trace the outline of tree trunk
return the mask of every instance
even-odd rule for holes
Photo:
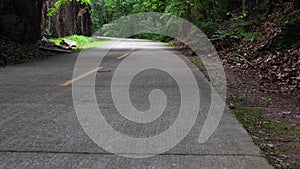
[[[42,0],[2,0],[0,3],[0,27],[1,33],[11,39],[11,40],[23,43],[33,43],[40,39],[41,32],[40,28],[41,18]]]
[[[75,34],[89,36],[92,34],[91,10],[90,6],[83,5],[78,2],[74,0],[70,3],[63,6],[62,7],[58,14],[50,17],[46,15],[49,8],[54,6],[55,0],[45,0],[43,4],[42,15],[42,20],[41,29],[49,31],[51,33],[52,37],[58,37],[71,35]]]

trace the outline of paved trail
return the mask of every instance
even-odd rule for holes
[[[207,114],[199,114],[196,123],[187,137],[172,149],[160,155],[148,158],[134,159],[120,156],[107,152],[92,141],[83,130],[77,118],[72,99],[72,83],[85,82],[96,73],[96,84],[95,91],[99,107],[102,111],[103,115],[113,128],[126,135],[138,138],[144,138],[151,137],[167,130],[177,118],[180,105],[180,94],[175,80],[168,74],[158,70],[149,70],[139,74],[134,78],[130,90],[130,98],[134,106],[141,111],[149,110],[150,105],[147,98],[147,94],[154,89],[158,88],[164,91],[168,99],[168,103],[164,112],[158,119],[148,124],[135,123],[126,119],[119,114],[114,106],[110,90],[110,85],[114,71],[123,60],[130,59],[131,52],[137,52],[141,55],[147,55],[146,59],[151,60],[151,54],[159,55],[156,50],[166,48],[157,43],[139,40],[126,40],[116,46],[112,46],[113,40],[102,47],[83,52],[82,55],[86,56],[86,62],[91,62],[98,57],[103,54],[104,49],[111,48],[98,69],[95,67],[87,68],[90,72],[72,81],[67,81],[73,78],[73,70],[78,54],[72,54],[53,57],[49,59],[0,69],[0,168],[99,168],[103,169],[118,168],[122,169],[137,168],[161,169],[176,168],[180,169],[221,168],[272,168],[261,155],[248,134],[229,112],[225,112],[217,129],[210,139],[202,144],[198,143],[199,135]],[[201,90],[205,92],[201,96],[201,106],[202,112],[207,112],[210,105],[209,97],[210,93],[209,86],[198,70],[191,66]],[[175,71],[180,71],[180,68],[170,62]],[[144,147],[145,151],[151,153],[151,147]],[[116,154],[130,154],[130,152],[120,152]],[[83,90],[87,87],[82,85]]]

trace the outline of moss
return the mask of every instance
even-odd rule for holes
[[[57,45],[59,45],[62,40],[65,39],[71,40],[76,42],[78,47],[78,48],[73,51],[76,52],[77,52],[82,50],[94,48],[99,46],[103,45],[109,41],[108,39],[102,39],[101,41],[96,38],[92,37],[88,37],[79,35],[73,35],[71,36],[70,36],[59,38],[49,40]]]
[[[161,44],[165,46],[169,46],[168,47],[172,48],[176,47],[171,43],[167,42],[158,42]]]
[[[294,126],[287,124],[282,123],[275,121],[268,120],[265,115],[263,110],[259,108],[251,107],[247,107],[238,105],[230,106],[235,108],[230,110],[236,117],[238,120],[245,128],[251,135],[255,135],[256,137],[263,138],[267,137],[270,140],[277,140],[281,139],[284,134],[285,136],[286,141],[288,141],[288,139],[292,139],[294,135],[299,134],[300,134],[299,131],[296,130]]]
[[[73,50],[73,52],[80,52],[78,51],[94,48],[103,45],[109,41],[108,39],[103,39],[99,40],[99,39],[93,37],[89,37],[77,35],[71,35],[73,36],[63,37],[64,38],[51,39],[50,41],[58,45],[59,45],[62,39],[66,39],[76,41],[76,42],[79,47],[79,48]],[[21,59],[13,62],[2,64],[0,62],[0,67],[12,66],[13,65],[26,63],[38,61],[49,58],[51,56],[40,56],[40,57]]]
[[[261,155],[267,159],[269,163],[273,165],[278,164],[278,158],[282,158],[282,152],[275,147],[271,147],[267,146],[269,141],[276,141],[280,140],[285,139],[284,141],[291,141],[295,136],[300,134],[295,127],[291,125],[270,120],[265,116],[264,110],[259,108],[242,106],[235,104],[231,107],[230,111],[249,133],[257,139],[256,142],[262,150]],[[290,147],[285,147],[288,149],[293,149],[294,152],[299,152],[299,147],[294,145]],[[286,159],[281,159],[285,161]]]
[[[204,68],[204,64],[203,63],[199,58],[195,57],[190,57],[190,61],[196,66],[199,68]]]

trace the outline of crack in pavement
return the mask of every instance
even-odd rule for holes
[[[63,151],[55,151],[37,150],[0,150],[0,153],[24,153],[43,154],[71,154],[90,155],[107,155],[112,156],[120,154],[141,155],[140,154],[132,153],[119,153],[115,154],[104,152],[85,152]],[[264,156],[252,154],[225,154],[227,153],[221,154],[204,154],[186,153],[164,153],[162,154],[157,155],[160,156],[238,156],[262,157]],[[156,155],[158,154],[146,153],[142,155]]]

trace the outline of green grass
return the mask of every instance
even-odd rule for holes
[[[230,109],[230,111],[235,117],[243,126],[252,137],[255,143],[260,147],[261,151],[261,155],[266,158],[271,165],[282,163],[283,165],[287,163],[285,153],[289,152],[298,153],[300,149],[298,144],[293,144],[295,140],[300,133],[295,126],[287,123],[278,121],[267,116],[264,109],[255,107],[251,107],[244,105],[246,100],[246,95],[242,93],[241,94],[237,87],[233,85],[229,87],[231,89],[227,99],[227,103]],[[286,142],[285,149],[277,145],[275,145],[279,142]],[[266,102],[270,102],[273,100],[271,98],[267,98]]]
[[[77,43],[78,48],[74,50],[76,52],[82,50],[90,49],[93,48],[101,46],[108,42],[110,40],[106,39],[98,40],[98,39],[93,37],[89,37],[78,35],[71,35],[73,36],[69,36],[60,38],[51,39],[50,41],[56,44],[57,45],[64,39],[66,39],[74,41]]]
[[[235,104],[231,109],[230,111],[234,114],[240,123],[245,127],[248,132],[257,137],[261,138],[265,138],[267,134],[268,139],[272,140],[276,140],[280,139],[284,134],[285,136],[286,141],[288,141],[288,139],[292,139],[295,134],[299,134],[295,127],[291,125],[269,120],[267,118],[265,115],[263,110],[259,108],[242,106],[238,105]]]
[[[204,68],[205,67],[203,63],[199,58],[195,57],[190,57],[190,61],[196,66],[199,68]]]
[[[271,148],[265,145],[270,141],[278,141],[284,139],[283,141],[292,141],[296,136],[300,134],[300,132],[293,126],[289,124],[282,123],[268,119],[265,115],[264,110],[260,109],[260,108],[241,106],[237,104],[230,103],[230,111],[236,118],[253,137],[260,138],[258,142],[260,147],[263,152],[261,152],[264,157],[269,161],[269,163],[273,165],[277,163],[277,158],[283,153],[275,147]],[[293,148],[297,150],[296,146]]]
[[[172,44],[168,42],[158,42],[161,44],[165,46],[167,46],[171,48],[172,48],[176,47]]]
[[[287,140],[284,141],[288,141],[293,139],[295,135],[299,135],[300,132],[295,129],[295,127],[289,124],[282,123],[272,120],[265,116],[264,110],[259,108],[253,107],[241,106],[241,102],[246,99],[245,94],[240,93],[236,90],[230,94],[229,94],[227,102],[231,113],[234,114],[236,118],[244,127],[251,135],[261,138],[271,140],[279,140],[283,138]],[[204,68],[204,65],[198,57],[190,57],[191,62],[199,68]],[[267,98],[268,103],[272,101],[271,98]]]
[[[65,37],[53,39],[49,40],[57,45],[59,45],[62,39],[66,39],[75,41],[77,44],[78,48],[74,49],[73,52],[79,52],[79,51],[93,48],[98,47],[103,45],[109,41],[108,39],[103,39],[99,40],[99,39],[93,37],[89,37],[77,35],[74,35]],[[0,64],[0,67],[13,66],[11,65],[27,63],[42,60],[50,57],[44,57],[38,58],[22,59],[12,63],[4,64]]]

